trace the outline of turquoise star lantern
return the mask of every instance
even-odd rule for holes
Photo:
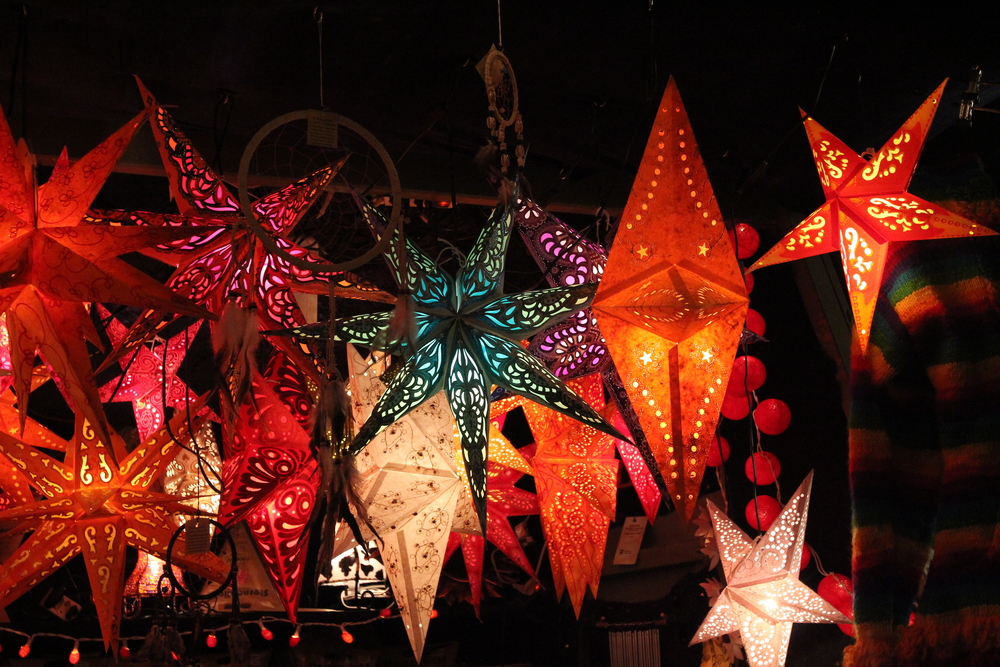
[[[450,275],[418,248],[407,241],[404,259],[396,237],[384,255],[402,293],[410,296],[416,335],[411,342],[391,340],[388,333],[391,313],[363,314],[335,322],[335,339],[382,350],[401,348],[406,359],[391,381],[366,423],[359,429],[351,448],[357,454],[380,432],[444,388],[459,429],[464,459],[480,523],[485,526],[486,470],[491,386],[495,385],[567,415],[615,437],[626,439],[517,342],[590,305],[598,283],[535,290],[511,295],[503,295],[505,257],[514,217],[514,203],[497,207],[487,221],[457,278]],[[300,338],[322,338],[328,335],[328,324],[321,323],[284,331]],[[375,210],[364,206],[366,217],[377,236],[383,227]]]

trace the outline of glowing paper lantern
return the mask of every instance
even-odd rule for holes
[[[187,509],[177,497],[150,489],[179,448],[164,427],[153,438],[127,454],[122,439],[116,436],[106,442],[86,420],[78,416],[76,433],[63,461],[47,456],[21,440],[0,433],[0,453],[24,471],[47,499],[0,512],[0,522],[16,521],[22,529],[33,532],[0,568],[0,606],[5,606],[79,554],[83,554],[106,649],[117,644],[123,594],[126,545],[163,558],[176,526],[170,517]],[[173,556],[174,562],[200,576],[222,582],[229,567],[212,553],[186,554],[182,535]],[[187,416],[179,415],[171,422],[171,430],[180,437],[187,435]]]
[[[747,310],[746,322],[745,324],[746,328],[759,336],[764,337],[766,330],[766,322],[759,312],[751,308]],[[753,285],[752,274],[747,274],[747,278],[749,279],[748,285]]]
[[[751,527],[757,530],[764,531],[768,530],[779,516],[782,510],[781,504],[773,497],[766,495],[758,495],[748,503],[745,512],[745,516],[748,523]]]
[[[94,382],[87,342],[102,346],[85,305],[90,302],[110,302],[205,317],[208,313],[121,260],[116,256],[204,232],[191,226],[157,229],[90,224],[81,224],[87,209],[131,140],[145,113],[139,115],[70,167],[67,162],[41,187],[34,180],[34,159],[23,140],[16,145],[4,115],[0,109],[0,272],[4,277],[0,290],[0,313],[5,313],[14,388],[23,397],[21,424],[25,422],[36,351],[52,370],[52,377],[72,408],[85,417],[107,440],[109,432]]]
[[[848,621],[843,615],[798,579],[812,479],[811,473],[791,498],[771,529],[759,540],[752,540],[713,504],[708,503],[727,584],[693,639],[692,644],[739,630],[746,652],[746,658],[751,667],[780,667],[784,666],[792,623],[835,623]]]
[[[444,388],[458,427],[474,502],[480,523],[486,523],[486,469],[489,423],[489,399],[493,384],[557,410],[596,428],[617,434],[597,413],[516,342],[589,305],[596,286],[592,283],[571,287],[559,287],[507,295],[502,294],[505,257],[513,219],[512,207],[500,205],[490,216],[457,278],[453,278],[408,240],[405,259],[397,256],[397,243],[391,242],[385,257],[401,289],[409,295],[415,322],[415,341],[388,341],[391,313],[355,316],[336,323],[337,339],[384,350],[401,344],[408,357],[355,437],[352,449],[359,452],[378,434]],[[327,323],[292,329],[289,333],[304,339],[327,337]],[[365,211],[376,235],[382,229],[375,211],[369,208]]]
[[[738,259],[747,259],[757,252],[760,240],[757,232],[753,227],[745,223],[739,223],[735,225],[733,235],[734,236]]]
[[[785,431],[791,422],[791,412],[788,405],[779,399],[770,398],[761,401],[754,410],[754,420],[761,431],[769,435],[777,435]]]
[[[804,124],[827,201],[752,265],[751,270],[775,264],[829,252],[840,251],[861,350],[866,349],[877,296],[880,289],[888,242],[941,238],[993,235],[992,231],[913,195],[907,191],[944,88],[946,80],[927,99],[870,161],[866,161],[814,120],[807,117]]]
[[[253,377],[250,394],[242,406],[227,448],[227,456],[222,472],[224,485],[218,521],[228,526],[244,519],[267,571],[291,620],[295,622],[303,578],[308,542],[305,535],[319,490],[321,473],[308,435],[260,376]]]
[[[214,173],[168,113],[137,79],[170,184],[171,194],[182,215],[172,215],[146,212],[98,211],[92,220],[168,228],[191,223],[225,225],[181,243],[161,244],[143,252],[178,268],[166,284],[175,291],[219,314],[226,298],[233,293],[244,295],[246,305],[255,304],[262,328],[291,327],[307,323],[292,292],[328,294],[330,280],[334,280],[336,296],[388,302],[392,298],[350,274],[314,273],[292,265],[283,258],[266,250],[252,231],[244,223],[240,204],[229,192],[223,180]],[[275,236],[275,242],[291,256],[320,260],[316,256],[287,238],[337,172],[342,164],[332,164],[255,202],[254,210],[263,227]],[[116,359],[154,334],[162,324],[164,309],[154,307],[141,314],[111,356]],[[271,341],[294,359],[306,351],[279,337]],[[301,364],[308,373],[315,373],[311,364]]]
[[[675,505],[689,518],[693,515],[712,436],[715,432],[723,397],[745,318],[747,300],[744,282],[675,84],[672,78],[665,92],[593,306],[611,354]]]
[[[721,466],[730,457],[730,445],[726,439],[716,434],[710,451],[707,462],[707,466],[716,467]]]
[[[722,403],[720,411],[722,416],[728,419],[736,421],[746,418],[749,415],[751,399],[746,395],[734,394],[727,392]]]
[[[755,452],[752,456],[747,459],[745,466],[745,472],[750,481],[758,485],[766,485],[773,484],[780,474],[781,469],[780,462],[774,454],[767,452]]]
[[[128,357],[119,360],[124,376],[113,379],[99,388],[99,397],[102,402],[116,401],[132,403],[137,426],[141,440],[147,439],[163,425],[165,416],[163,399],[165,382],[166,407],[184,409],[197,400],[196,396],[176,374],[202,323],[198,321],[162,344],[154,347],[139,346]],[[102,320],[108,320],[105,329],[113,346],[117,346],[126,335],[127,329],[102,306],[97,307]],[[208,408],[203,407],[201,413],[215,417]]]
[[[748,355],[737,357],[734,361],[729,383],[726,393],[745,398],[747,393],[754,391],[762,386],[766,379],[766,369],[763,363],[758,358]]]
[[[817,588],[817,594],[852,621],[854,617],[853,610],[853,585],[850,578],[842,574],[831,573],[822,579]],[[855,629],[853,623],[842,623],[837,625],[840,630],[849,636],[855,636]]]

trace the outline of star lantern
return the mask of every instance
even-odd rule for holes
[[[695,510],[700,485],[747,310],[748,301],[743,279],[675,82],[671,79],[662,98],[643,158],[623,215],[593,307],[613,360],[676,507],[690,520]]]
[[[52,377],[72,408],[94,426],[106,441],[110,436],[91,371],[87,342],[101,345],[85,304],[92,302],[109,302],[204,317],[210,314],[116,257],[122,254],[208,232],[187,226],[158,229],[83,223],[87,209],[131,140],[145,113],[138,115],[71,167],[64,153],[50,179],[40,187],[35,180],[35,161],[23,139],[15,144],[5,116],[0,109],[0,312],[6,315],[13,386],[23,398],[21,422],[24,426],[36,352],[52,370]]]
[[[792,623],[845,623],[849,620],[798,579],[801,562],[812,479],[811,472],[790,499],[773,525],[758,539],[752,540],[712,503],[707,502],[727,584],[716,600],[694,638],[692,644],[737,631],[741,634],[747,660],[751,667],[782,667],[785,663]]]
[[[557,595],[561,597],[568,590],[575,613],[579,615],[588,585],[596,598],[609,526],[615,515],[618,461],[614,456],[615,438],[537,404],[517,399],[504,401],[496,410],[511,409],[519,404],[523,409],[537,446],[532,458],[542,526],[549,548],[549,557]],[[597,410],[605,410],[603,389],[599,376],[591,375],[569,381],[569,385]]]
[[[485,538],[477,532],[453,530],[444,559],[446,563],[455,548],[461,545],[470,587],[472,604],[479,616],[482,593],[482,578],[486,539],[493,544],[532,578],[536,575],[508,519],[513,516],[525,516],[539,513],[538,497],[533,493],[516,487],[515,483],[525,474],[534,475],[534,470],[525,458],[526,451],[517,449],[501,434],[498,420],[494,419],[490,423],[489,459],[487,463],[487,528]],[[470,502],[470,493],[466,492],[460,496],[458,506],[459,516],[470,514],[475,517],[471,504],[464,513],[461,504]],[[462,458],[457,456],[457,465],[466,490],[468,483]]]
[[[124,377],[116,377],[99,388],[99,397],[102,402],[115,401],[132,403],[140,440],[145,440],[162,427],[165,418],[163,384],[166,383],[166,406],[177,409],[185,409],[198,398],[176,374],[182,363],[189,347],[202,323],[198,321],[164,343],[151,348],[139,346],[126,357],[119,360]],[[113,346],[117,346],[127,334],[127,329],[102,306],[98,306],[98,311],[102,319],[107,321],[105,329]],[[201,413],[214,417],[206,406]]]
[[[457,431],[444,392],[439,392],[374,437],[356,461],[359,477],[354,490],[363,503],[368,522],[359,524],[367,539],[381,538],[381,555],[417,662],[421,657],[449,537],[455,525],[463,485],[456,460]],[[348,350],[352,404],[356,421],[362,424],[377,406],[386,387],[378,378],[385,370],[385,360],[370,365],[349,345]]]
[[[403,345],[408,357],[355,437],[353,451],[358,452],[379,433],[444,388],[458,427],[476,511],[481,524],[486,522],[486,463],[488,452],[489,397],[493,385],[543,404],[599,429],[617,435],[617,431],[516,342],[589,305],[596,286],[592,283],[505,295],[502,291],[506,250],[514,217],[510,207],[499,205],[490,216],[458,277],[453,279],[429,257],[407,241],[405,257],[398,257],[397,243],[390,243],[386,258],[400,288],[412,299],[416,332],[415,350]],[[391,313],[359,315],[339,321],[335,327],[338,340],[384,349],[395,348],[399,342],[386,340]],[[329,325],[324,323],[286,331],[303,339],[326,337]],[[377,214],[369,208],[367,217],[377,235],[381,227],[373,222]]]
[[[348,273],[329,274],[307,271],[268,251],[246,225],[239,203],[229,192],[223,180],[214,173],[167,112],[137,78],[168,178],[171,195],[180,210],[180,216],[145,212],[97,211],[93,219],[165,227],[195,223],[225,226],[181,243],[157,245],[144,253],[178,268],[167,282],[168,287],[219,314],[227,297],[235,293],[252,296],[244,299],[244,305],[256,304],[262,328],[291,327],[307,323],[292,292],[329,294],[329,281],[334,279],[336,296],[386,302],[392,301],[388,295]],[[317,256],[287,238],[340,168],[342,162],[324,168],[258,200],[253,207],[257,217],[281,249],[293,256],[321,261]],[[164,323],[164,310],[154,308],[142,313],[111,356],[116,359],[154,334]],[[295,360],[310,351],[290,344],[287,339],[276,338],[271,341]],[[300,365],[313,376],[316,372],[311,363]]]
[[[5,606],[61,567],[78,554],[83,554],[106,649],[117,645],[120,625],[126,545],[165,559],[167,546],[176,528],[174,516],[191,510],[176,496],[152,490],[154,483],[179,449],[170,432],[182,438],[187,435],[187,415],[177,415],[169,428],[162,428],[152,438],[127,454],[122,439],[116,435],[106,442],[86,419],[77,415],[76,432],[63,461],[51,457],[12,435],[0,434],[0,453],[24,472],[46,499],[0,511],[0,522],[17,522],[21,531],[32,530],[31,534],[0,568],[0,607]],[[172,556],[176,564],[200,576],[222,582],[229,566],[212,553],[186,554],[182,535]]]
[[[259,374],[255,374],[249,395],[240,408],[234,431],[225,443],[226,459],[222,467],[223,489],[218,520],[226,527],[245,519],[251,535],[268,573],[291,620],[295,623],[309,540],[304,538],[322,480],[319,464],[312,451],[310,437]]]
[[[943,238],[994,235],[992,231],[907,192],[944,89],[946,79],[870,160],[866,161],[813,119],[805,116],[804,125],[826,199],[824,203],[751,266],[751,271],[775,264],[840,250],[859,343],[866,350],[876,301],[881,284],[888,243]]]

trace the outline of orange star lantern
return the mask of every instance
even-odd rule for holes
[[[190,507],[181,503],[181,498],[152,490],[154,483],[177,452],[178,446],[164,426],[147,442],[126,454],[124,443],[118,435],[105,442],[87,420],[78,415],[76,433],[62,462],[45,454],[19,439],[0,432],[0,453],[21,470],[47,498],[0,512],[0,522],[18,522],[20,531],[34,531],[0,568],[0,607],[7,605],[78,555],[83,554],[106,648],[116,647],[119,637],[126,545],[165,559],[168,544],[176,528],[173,515],[192,512]],[[229,566],[212,553],[186,555],[183,535],[176,543],[172,561],[198,575],[218,581],[224,580]],[[183,439],[187,434],[187,416],[181,413],[172,421],[171,430]]]
[[[81,224],[89,206],[141,124],[144,111],[70,167],[64,153],[48,182],[38,187],[35,180],[35,161],[23,139],[15,144],[4,114],[0,109],[0,313],[5,313],[10,342],[10,364],[17,393],[25,398],[20,406],[23,430],[36,351],[52,369],[52,376],[72,407],[83,416],[107,439],[108,431],[92,375],[87,343],[101,344],[84,304],[90,302],[108,302],[144,307],[152,306],[204,318],[210,314],[116,257],[152,245],[174,241],[206,230],[189,227],[153,229],[118,226]]]
[[[945,86],[946,79],[903,125],[870,161],[866,161],[813,119],[806,116],[804,124],[826,198],[825,202],[756,262],[749,270],[829,252],[840,251],[859,342],[866,349],[889,242],[990,235],[994,232],[911,194],[907,190]]]
[[[690,519],[694,513],[698,492],[748,305],[744,282],[675,81],[671,78],[662,99],[633,188],[624,211],[593,306],[610,351],[675,505]]]

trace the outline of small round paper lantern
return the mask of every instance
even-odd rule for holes
[[[812,558],[810,549],[808,545],[804,543],[803,546],[802,556],[800,564],[800,571],[804,570],[810,563]]]
[[[746,290],[749,295],[752,291],[754,286],[754,278],[752,272],[746,272],[744,275]]]
[[[817,589],[817,593],[839,611],[853,621],[853,585],[851,579],[843,575],[832,573],[822,579]],[[841,631],[850,636],[855,636],[854,624],[837,624]]]
[[[707,459],[707,465],[711,467],[717,467],[722,465],[729,458],[730,452],[730,445],[726,439],[716,434],[710,449]]]
[[[759,312],[751,308],[747,312],[745,328],[762,337],[764,336],[766,329],[766,322]]]
[[[762,386],[766,379],[766,369],[763,363],[758,358],[748,355],[737,357],[734,361],[726,395],[745,396],[748,391],[754,391]]]
[[[747,396],[734,396],[727,394],[723,400],[721,408],[721,414],[726,418],[734,421],[744,419],[749,414],[750,410],[749,400]]]
[[[755,499],[750,501],[747,505],[745,513],[747,521],[751,527],[757,530],[763,531],[767,531],[780,514],[782,507],[775,498],[765,495],[760,495]]]
[[[772,398],[761,401],[754,411],[754,419],[760,431],[769,435],[777,435],[785,431],[790,424],[791,412],[788,406],[781,400]]]
[[[766,485],[773,484],[780,474],[781,467],[779,461],[776,456],[768,452],[756,452],[747,459],[745,466],[745,473],[749,480],[758,485]]]
[[[759,247],[760,241],[759,235],[753,227],[745,223],[740,223],[735,226],[735,234],[737,246],[737,255],[739,259],[747,259],[756,253]]]

